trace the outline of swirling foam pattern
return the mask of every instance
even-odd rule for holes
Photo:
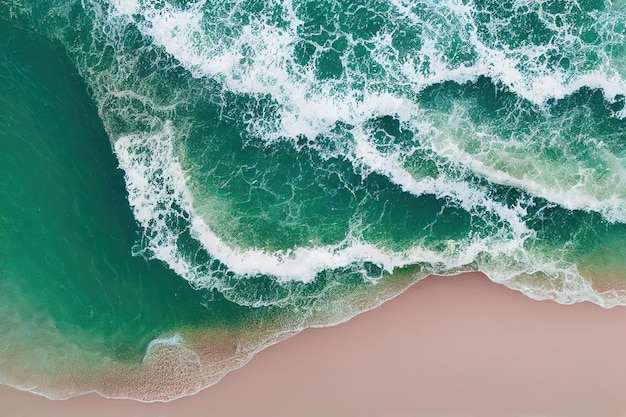
[[[0,323],[22,364],[24,375],[43,374],[56,365],[31,359],[57,356],[19,348],[13,341],[43,340],[59,352],[77,352],[88,371],[134,361],[158,371],[159,357],[188,358],[183,367],[202,370],[206,361],[177,330],[262,328],[273,320],[283,323],[250,345],[245,355],[306,326],[334,323],[382,301],[423,276],[481,270],[494,280],[535,298],[570,303],[588,300],[607,307],[626,303],[626,4],[621,0],[385,0],[381,1],[289,0],[49,0],[0,0],[0,86],[0,134],[2,178],[0,185],[0,285],[16,304],[0,311]],[[184,395],[211,383],[249,358],[239,351],[243,337],[236,342],[238,356],[210,377],[200,376],[176,392],[147,394],[148,378],[141,388],[121,392],[89,384],[67,389],[57,397],[96,388],[107,395],[159,399]],[[40,333],[20,332],[20,317]],[[60,355],[57,368],[62,369],[72,359]],[[54,383],[66,384],[62,371]]]

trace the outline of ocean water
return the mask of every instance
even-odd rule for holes
[[[481,270],[495,281],[535,298],[568,303],[591,301],[606,307],[626,304],[626,2],[617,1],[531,0],[360,1],[60,0],[0,0],[0,343],[0,380],[58,399],[93,389],[109,396],[161,401],[196,392],[247,361],[256,351],[308,326],[331,325],[379,304],[426,275]]]

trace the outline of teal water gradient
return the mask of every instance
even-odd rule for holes
[[[0,191],[2,205],[1,270],[3,306],[36,310],[48,314],[59,332],[86,350],[105,351],[119,359],[135,361],[143,357],[146,345],[159,334],[180,326],[194,324],[209,326],[213,323],[226,322],[235,325],[242,320],[242,309],[210,291],[196,291],[159,262],[131,256],[131,249],[139,233],[126,199],[122,173],[118,169],[105,131],[83,83],[59,47],[0,20],[2,107],[0,115],[1,169],[3,173]],[[35,331],[37,323],[24,323]]]

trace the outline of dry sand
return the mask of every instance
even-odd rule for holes
[[[564,306],[551,302],[538,302],[489,281],[481,274],[466,274],[456,277],[434,277],[423,280],[395,299],[346,323],[331,328],[307,330],[258,354],[248,365],[226,376],[220,383],[193,396],[163,404],[144,404],[127,400],[108,400],[92,394],[63,401],[53,401],[7,387],[0,388],[0,415],[7,417],[105,417],[188,417],[205,416],[228,417],[314,417],[505,416],[562,416],[609,417],[626,416],[626,308],[603,309],[591,304]]]

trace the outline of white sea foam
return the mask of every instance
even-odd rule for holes
[[[204,1],[197,2],[183,10],[168,4],[158,9],[119,0],[114,3],[117,14],[142,13],[149,24],[139,25],[145,32],[159,43],[197,77],[206,76],[222,78],[232,91],[250,94],[270,94],[280,105],[280,127],[257,133],[267,140],[304,135],[312,139],[321,133],[328,132],[337,121],[358,125],[373,117],[391,113],[404,120],[412,119],[416,107],[409,100],[386,93],[357,92],[333,82],[319,83],[311,68],[299,68],[293,63],[294,45],[298,39],[297,28],[302,22],[294,15],[291,3],[283,3],[290,24],[288,29],[277,29],[259,18],[257,23],[242,27],[239,36],[230,40],[213,39],[202,26]],[[566,97],[582,87],[601,88],[612,99],[626,91],[624,83],[616,71],[594,71],[567,78],[565,71],[540,68],[530,71],[520,69],[520,56],[536,58],[543,47],[529,48],[509,52],[490,48],[480,41],[472,14],[472,8],[453,1],[441,5],[460,22],[473,28],[468,34],[470,42],[479,55],[474,65],[451,67],[443,61],[435,40],[426,38],[423,47],[416,55],[430,59],[431,70],[425,75],[416,70],[420,63],[407,60],[400,66],[398,76],[418,90],[445,80],[464,82],[486,75],[499,80],[521,96],[537,104],[543,104],[549,99]],[[542,177],[521,179],[494,169],[465,155],[446,152],[448,157],[456,156],[479,174],[496,183],[519,186],[534,194],[563,205],[568,208],[598,211],[612,221],[625,219],[620,197],[599,198],[576,187],[569,190],[557,190],[544,184]],[[397,1],[394,6],[411,21],[419,22],[421,18],[411,13],[407,4]],[[374,58],[386,68],[393,68],[394,64],[388,61],[393,55],[373,52]],[[390,41],[380,35],[378,51],[387,51]],[[252,59],[246,59],[245,52],[254,54]],[[429,184],[431,191],[435,184]]]
[[[294,47],[301,38],[297,30],[303,22],[294,11],[291,1],[276,2],[272,7],[282,8],[284,18],[288,23],[287,28],[279,28],[267,22],[268,18],[262,14],[251,18],[252,22],[240,27],[226,14],[210,21],[217,26],[234,29],[237,34],[230,37],[207,32],[203,23],[207,19],[204,10],[207,6],[206,0],[186,5],[184,9],[167,3],[158,7],[153,3],[139,5],[135,0],[113,0],[113,16],[140,14],[146,19],[138,27],[177,59],[196,77],[207,76],[221,78],[232,91],[255,94],[269,94],[287,110],[302,114],[301,110],[305,108],[297,103],[322,104],[319,109],[334,119],[347,113],[340,110],[351,95],[349,82],[358,75],[345,68],[346,76],[341,80],[318,81],[311,66],[298,66],[294,61]],[[592,47],[581,43],[570,28],[558,28],[556,38],[548,45],[523,44],[514,49],[507,48],[505,44],[489,45],[480,35],[474,15],[477,7],[456,0],[427,4],[436,15],[447,20],[450,25],[435,29],[421,16],[411,12],[411,4],[402,0],[391,0],[398,13],[386,17],[410,25],[423,26],[425,30],[422,48],[407,56],[398,64],[390,61],[399,57],[392,45],[390,33],[379,33],[373,40],[372,55],[389,73],[386,77],[411,84],[418,91],[430,85],[444,81],[464,82],[474,80],[481,75],[499,80],[517,94],[538,105],[543,105],[548,99],[561,99],[584,87],[601,89],[609,101],[626,94],[626,85],[619,70],[605,54],[597,68],[578,72],[548,67],[544,58],[546,53],[557,48],[574,53],[578,44],[580,49],[592,51]],[[476,56],[473,62],[454,66],[443,57],[444,46],[439,43],[446,33],[456,30]],[[597,18],[607,20],[606,15],[622,13],[609,10]],[[420,68],[427,59],[431,70],[425,72]],[[493,25],[505,26],[508,22],[504,21]],[[348,36],[353,45],[359,42]],[[569,58],[575,61],[578,55]]]
[[[353,135],[356,140],[353,164],[364,164],[368,169],[379,173],[389,178],[392,182],[401,186],[403,190],[417,196],[428,194],[436,195],[440,198],[448,197],[454,200],[464,209],[469,212],[474,212],[481,207],[497,214],[499,218],[507,222],[511,228],[513,239],[522,241],[530,236],[531,232],[520,218],[526,214],[524,209],[520,206],[510,208],[494,201],[487,195],[486,191],[472,186],[464,181],[450,179],[444,172],[436,178],[428,177],[416,180],[403,166],[397,155],[382,155],[368,140],[369,135],[354,128]]]
[[[451,0],[441,3],[433,3],[431,6],[453,23],[442,30],[461,30],[461,36],[471,47],[477,58],[470,65],[450,66],[442,56],[443,45],[437,45],[437,39],[442,34],[436,31],[429,32],[423,49],[416,54],[418,63],[426,55],[434,68],[427,77],[420,77],[419,72],[414,70],[417,66],[405,63],[403,69],[411,79],[420,80],[417,84],[418,88],[447,80],[461,83],[473,80],[482,75],[499,81],[524,99],[541,106],[551,99],[562,99],[584,87],[602,90],[607,100],[614,101],[618,96],[626,94],[626,83],[623,77],[624,68],[620,68],[603,50],[602,46],[621,45],[624,40],[624,35],[615,32],[611,44],[606,44],[599,47],[583,43],[575,32],[578,28],[567,25],[557,27],[549,20],[556,17],[541,9],[541,2],[531,2],[525,5],[519,4],[514,7],[537,11],[539,18],[547,28],[555,32],[549,43],[541,44],[524,43],[512,49],[503,41],[488,41],[481,35],[474,15],[478,8],[472,3]],[[585,53],[597,53],[601,62],[596,68],[577,71],[566,71],[561,68],[548,66],[545,59],[548,53],[557,50],[565,52],[572,65],[584,66],[588,59]],[[615,21],[625,18],[623,10],[611,9],[611,5],[602,13],[596,13],[595,19],[602,25],[605,32],[610,30]],[[390,0],[401,14],[415,24],[423,23],[423,17],[412,11],[413,3],[405,0]],[[495,33],[511,24],[509,20],[492,14],[489,30]],[[576,2],[571,2],[569,7],[576,7]]]
[[[626,305],[626,292],[622,289],[606,290],[601,292],[594,288],[592,282],[582,276],[576,265],[559,260],[549,259],[537,253],[531,254],[526,252],[517,257],[509,258],[491,259],[487,262],[477,264],[480,271],[485,273],[491,280],[521,292],[531,298],[538,300],[553,300],[562,304],[571,304],[589,301],[606,308]]]
[[[191,350],[185,347],[184,340],[180,334],[177,333],[170,336],[161,337],[153,339],[148,345],[143,360],[144,363],[150,359],[159,348],[164,346],[177,347],[191,352]]]
[[[256,135],[270,142],[279,138],[305,136],[311,141],[321,134],[327,134],[338,121],[358,126],[370,119],[383,115],[394,115],[404,121],[420,118],[419,109],[411,99],[395,93],[380,91],[376,79],[368,79],[368,74],[358,74],[344,65],[344,76],[338,80],[318,80],[313,67],[296,65],[294,47],[301,38],[297,30],[303,25],[289,0],[271,6],[282,9],[283,18],[289,24],[282,28],[272,25],[263,13],[251,18],[250,24],[238,26],[231,15],[216,11],[216,17],[206,15],[207,1],[202,0],[182,8],[167,3],[158,9],[155,4],[123,0],[113,0],[113,17],[141,14],[145,19],[138,27],[158,44],[162,46],[196,77],[212,77],[220,80],[233,92],[257,95],[270,95],[278,104],[278,122],[250,123]],[[437,16],[444,16],[452,26],[441,29],[430,28],[423,17],[412,12],[410,3],[400,0],[392,0],[398,15],[389,17],[425,28],[421,49],[399,58],[388,33],[380,33],[370,41],[374,45],[370,57],[388,71],[382,83],[408,85],[416,94],[431,85],[446,81],[462,83],[475,80],[482,75],[499,81],[524,99],[543,107],[549,99],[561,99],[584,87],[601,89],[609,101],[626,94],[626,85],[619,71],[608,57],[603,57],[596,68],[579,72],[547,67],[542,57],[553,48],[561,48],[569,52],[573,34],[562,28],[558,29],[554,44],[542,45],[523,44],[515,49],[508,49],[502,45],[491,46],[481,38],[473,15],[476,7],[453,0],[429,6]],[[518,178],[459,152],[454,153],[450,147],[444,153],[455,162],[454,158],[488,179],[500,184],[520,186],[531,193],[563,205],[567,208],[597,211],[611,221],[622,221],[626,216],[620,195],[601,197],[586,187],[556,188],[547,184],[541,173],[532,178]],[[453,66],[443,55],[445,50],[440,43],[441,31],[457,31],[475,55],[474,61]],[[208,23],[217,27],[230,28],[234,34],[228,38],[205,30]],[[363,89],[353,89],[350,83],[360,77],[366,80]],[[348,36],[352,46],[359,42]],[[422,69],[426,61],[429,67],[428,72]]]
[[[579,128],[580,120],[592,120],[592,115],[572,112],[568,116],[539,121],[518,131],[499,133],[495,126],[473,122],[468,114],[472,109],[472,104],[460,101],[444,113],[437,111],[424,112],[422,119],[431,121],[431,129],[420,129],[425,137],[422,147],[454,165],[463,167],[495,184],[513,186],[570,210],[581,210],[597,212],[610,222],[626,222],[626,171],[623,158],[611,151],[600,136],[596,137],[593,132]],[[507,124],[526,123],[514,120],[515,115],[511,114],[509,119],[502,122]],[[583,157],[577,156],[575,147],[585,147]],[[544,155],[552,153],[562,155],[557,159]],[[573,141],[585,142],[574,146]],[[570,132],[574,126],[574,134]]]
[[[517,231],[517,236],[496,236],[472,239],[467,242],[451,241],[444,250],[431,250],[417,244],[410,250],[394,252],[379,248],[353,238],[336,245],[317,247],[304,247],[286,252],[269,252],[262,250],[229,247],[205,224],[201,217],[194,215],[184,176],[174,155],[171,143],[172,127],[168,123],[159,135],[138,135],[122,137],[114,144],[121,166],[125,171],[130,203],[138,220],[144,229],[155,258],[162,260],[181,276],[196,286],[229,290],[218,276],[208,272],[200,272],[197,266],[185,258],[185,254],[176,247],[177,233],[167,228],[166,217],[183,215],[173,207],[178,205],[188,212],[194,234],[209,252],[244,279],[252,279],[255,274],[268,274],[283,282],[292,280],[311,281],[321,270],[338,268],[365,261],[373,262],[390,272],[403,266],[417,264],[430,265],[430,272],[437,273],[475,268],[485,272],[493,280],[519,290],[535,299],[554,299],[563,303],[592,301],[606,307],[626,304],[626,296],[618,291],[598,293],[571,263],[547,258],[540,254],[528,252],[523,246],[528,232]],[[543,285],[529,284],[519,277],[541,274]],[[237,300],[252,305],[264,305],[261,301]]]
[[[548,201],[556,203],[569,210],[581,210],[598,212],[610,222],[626,222],[626,191],[622,188],[626,177],[624,169],[619,164],[613,168],[611,181],[596,182],[592,171],[576,165],[563,167],[552,166],[548,167],[539,166],[533,171],[517,176],[510,173],[493,167],[480,158],[462,150],[452,141],[446,141],[444,145],[436,148],[436,153],[467,167],[492,183],[516,187]],[[567,178],[562,178],[563,184],[559,184],[559,178],[552,185],[542,177],[550,175],[555,176],[555,170],[571,169],[571,175],[579,179],[574,183]],[[528,154],[526,163],[530,165],[537,164],[537,156]],[[536,176],[530,175],[534,172]],[[540,181],[535,178],[544,179]]]
[[[524,243],[531,233],[520,218],[525,214],[523,205],[508,207],[491,199],[486,191],[445,175],[416,179],[403,167],[402,154],[382,153],[375,148],[363,127],[368,120],[383,115],[394,115],[402,121],[414,123],[421,115],[413,100],[404,93],[387,92],[379,87],[390,82],[409,87],[411,93],[419,93],[428,86],[445,81],[465,82],[486,76],[498,81],[523,98],[539,106],[551,99],[560,99],[584,87],[601,89],[609,101],[626,92],[626,86],[618,70],[607,58],[597,68],[572,75],[563,71],[535,65],[545,46],[522,46],[515,50],[498,49],[480,39],[470,7],[453,1],[442,4],[459,23],[459,28],[470,28],[463,33],[475,54],[473,62],[452,65],[443,55],[436,32],[425,33],[421,49],[392,62],[393,53],[389,33],[380,33],[373,38],[372,58],[387,70],[384,80],[372,80],[345,66],[341,79],[318,80],[313,65],[298,66],[294,60],[294,47],[300,39],[298,31],[302,24],[290,1],[281,2],[283,18],[289,24],[279,28],[263,15],[251,16],[249,24],[236,26],[232,15],[207,16],[203,10],[209,6],[205,0],[186,5],[185,9],[166,3],[158,7],[153,3],[113,0],[110,18],[134,22],[131,15],[142,14],[137,27],[174,57],[195,77],[212,77],[235,93],[270,96],[278,105],[277,124],[259,124],[255,133],[268,141],[305,135],[315,147],[315,138],[328,132],[340,121],[353,126],[354,144],[343,146],[344,156],[365,172],[378,172],[414,195],[430,194],[450,198],[471,213],[483,210],[493,213],[507,224],[498,236],[449,243],[445,250],[432,251],[417,242],[412,249],[395,253],[350,236],[335,245],[296,248],[288,251],[270,252],[261,248],[234,248],[225,243],[194,210],[192,196],[185,183],[184,173],[174,154],[174,133],[170,124],[160,133],[152,135],[126,135],[116,141],[115,149],[126,176],[130,202],[144,230],[153,256],[164,261],[179,274],[196,285],[220,288],[219,277],[200,271],[176,246],[177,232],[168,229],[166,218],[172,215],[184,217],[193,231],[193,235],[212,256],[242,278],[262,274],[270,275],[281,281],[309,281],[322,271],[371,261],[388,271],[410,264],[424,263],[437,266],[432,270],[441,272],[477,265],[496,280],[518,288],[537,298],[554,298],[566,302],[591,299],[599,303],[603,300],[571,264],[555,265],[540,261],[526,252]],[[518,179],[505,177],[485,165],[466,160],[467,155],[457,154],[452,158],[494,182],[510,185],[522,185]],[[552,278],[553,288],[525,287],[512,277],[538,272]],[[598,211],[607,216],[615,215],[598,204],[572,195],[557,195],[563,202],[576,200],[583,208]],[[416,24],[421,17],[412,13],[407,2],[394,1],[397,12]],[[230,28],[232,35],[224,36],[206,31],[207,24]],[[556,196],[539,182],[528,183],[533,193]],[[361,89],[353,89],[352,84],[359,77],[366,82]],[[348,36],[349,50],[359,41]],[[421,68],[427,59],[430,70],[425,72]]]
[[[154,257],[165,262],[180,275],[191,281],[213,287],[220,286],[215,277],[198,274],[191,262],[186,260],[176,244],[179,231],[171,230],[167,223],[168,219],[174,217],[187,217],[194,236],[212,256],[224,263],[231,271],[243,276],[253,276],[259,274],[271,275],[282,281],[297,280],[305,282],[313,280],[318,273],[324,270],[346,267],[368,261],[380,266],[387,271],[413,264],[426,263],[452,269],[472,263],[479,253],[490,253],[494,256],[510,254],[521,249],[529,231],[517,223],[514,237],[504,241],[502,236],[480,239],[467,243],[450,241],[447,251],[434,251],[417,245],[410,250],[395,252],[383,249],[348,235],[345,240],[334,245],[296,248],[288,251],[269,252],[262,249],[233,248],[229,246],[207,226],[203,219],[194,212],[192,196],[186,185],[184,174],[173,152],[173,129],[171,124],[166,124],[164,131],[154,135],[144,134],[122,137],[115,142],[115,149],[125,176],[130,202],[136,218],[146,232],[144,237]],[[406,179],[408,187],[413,188],[413,192],[437,192],[437,184],[427,185],[428,189],[420,189],[421,185]],[[473,192],[458,183],[459,190],[448,191],[449,195]],[[402,170],[393,168],[398,172],[392,176],[406,176]],[[439,186],[451,186],[441,181]],[[476,204],[491,205],[482,201]]]

